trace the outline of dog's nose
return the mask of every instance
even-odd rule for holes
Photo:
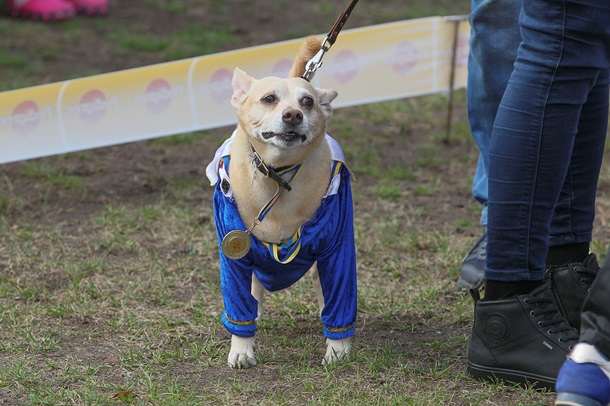
[[[287,109],[283,112],[282,117],[282,119],[284,123],[294,125],[302,123],[303,119],[303,114],[300,110],[296,109]]]

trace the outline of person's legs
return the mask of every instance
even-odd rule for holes
[[[597,178],[593,178],[590,183],[587,178],[597,175],[602,161],[604,146],[597,140],[604,139],[607,131],[610,71],[606,70],[601,72],[595,85],[588,97],[581,114],[569,169],[554,216],[549,237],[549,253],[547,257],[547,271],[556,302],[572,326],[580,329],[580,313],[583,302],[599,268],[594,254],[589,254],[589,244],[594,216],[595,196],[589,189],[597,184]],[[578,254],[576,248],[584,244],[583,250]],[[581,137],[586,133],[589,137]]]
[[[603,28],[610,21],[607,15],[592,15],[589,6],[569,1],[535,0],[524,2],[520,18],[522,38],[514,70],[496,116],[489,153],[489,215],[485,298],[475,305],[475,322],[468,353],[468,370],[472,375],[483,378],[499,377],[516,382],[537,380],[545,386],[554,381],[576,333],[564,320],[552,303],[550,291],[544,283],[548,237],[553,213],[568,174],[577,171],[583,178],[570,180],[579,184],[572,191],[573,217],[571,221],[580,223],[571,241],[576,243],[590,241],[590,204],[594,199],[599,166],[595,159],[585,159],[592,162],[576,162],[581,145],[594,145],[593,154],[603,147],[604,139],[598,132],[581,133],[581,112],[600,75],[604,59],[596,50],[604,46],[598,35],[588,35],[597,20]],[[516,342],[513,337],[530,337],[531,341]],[[532,320],[538,314],[545,314],[544,320]],[[536,303],[536,310],[527,308],[531,303]],[[577,200],[574,193],[583,193]],[[544,349],[539,343],[547,343]],[[512,329],[517,324],[519,331]],[[580,21],[587,21],[582,27]],[[548,325],[553,328],[539,328]]]
[[[552,1],[540,0],[524,4],[521,20],[523,42],[519,49],[514,71],[499,109],[490,146],[488,247],[488,254],[486,278],[496,281],[534,281],[543,279],[552,217],[563,186],[567,183],[571,188],[566,192],[571,196],[569,221],[563,220],[564,224],[570,223],[569,235],[552,235],[555,243],[561,240],[573,243],[590,242],[597,180],[606,133],[600,130],[599,122],[607,122],[607,115],[598,116],[595,123],[590,123],[593,110],[598,114],[609,106],[595,86],[600,76],[606,73],[604,55],[595,55],[595,50],[605,46],[601,38],[587,33],[586,28],[577,26],[580,17],[596,21],[587,7],[580,7],[569,1],[563,4]],[[592,106],[594,102],[603,103],[601,107]]]
[[[577,132],[567,173],[553,219],[548,240],[550,251],[555,247],[585,243],[591,241],[591,231],[594,218],[595,196],[591,189],[596,189],[597,181],[597,176],[603,158],[604,144],[598,141],[605,138],[608,123],[609,77],[609,71],[602,71],[597,74],[597,79],[589,93],[580,113]],[[596,177],[590,179],[586,178],[592,175]],[[552,252],[548,252],[550,260]],[[591,77],[596,78],[592,73]]]
[[[610,249],[604,263],[583,305],[582,324],[579,343],[570,354],[569,358],[563,365],[559,373],[556,386],[556,390],[558,394],[556,405],[599,405],[604,406],[610,403],[610,296],[607,291],[610,284]]]
[[[485,227],[487,222],[488,181],[487,177],[489,141],[496,112],[512,70],[518,47],[521,40],[519,32],[518,19],[521,1],[509,0],[472,0],[469,19],[471,27],[470,50],[468,61],[467,106],[471,132],[480,152],[472,186],[473,197],[483,205],[481,213],[480,224]],[[477,241],[463,260],[458,281],[458,287],[465,289],[482,284],[485,261],[486,233]]]
[[[471,11],[469,20],[471,27],[470,48],[468,60],[467,99],[468,118],[472,134],[480,152],[479,158],[473,182],[473,195],[476,200],[485,205],[488,199],[487,176],[489,143],[497,110],[512,71],[519,44],[521,40],[518,23],[521,1],[507,0],[471,0]],[[486,219],[483,215],[481,221],[482,225],[486,225]]]

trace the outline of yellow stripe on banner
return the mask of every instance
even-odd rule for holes
[[[0,164],[10,162],[200,130],[236,124],[236,114],[230,103],[232,94],[231,79],[236,66],[258,78],[269,75],[286,77],[302,39],[298,39],[183,60],[0,93]],[[447,91],[449,87],[456,19],[460,21],[454,87],[459,88],[466,86],[469,26],[464,17],[429,17],[342,31],[336,42],[326,55],[312,82],[315,86],[336,89],[340,95],[332,105],[337,108]]]

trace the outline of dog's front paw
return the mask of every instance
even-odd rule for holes
[[[351,351],[351,338],[339,339],[341,340],[328,339],[326,340],[327,344],[327,348],[325,356],[322,362],[323,365],[328,365],[336,362],[340,360],[348,357]]]
[[[231,343],[231,347],[228,358],[228,363],[231,368],[239,368],[237,369],[247,368],[251,365],[256,365],[256,361],[254,357],[254,352],[255,348],[254,337],[239,337],[232,334]]]

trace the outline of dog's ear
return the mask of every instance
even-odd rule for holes
[[[236,67],[232,80],[232,84],[233,94],[231,100],[231,105],[235,108],[239,108],[246,99],[249,91],[253,84],[255,80],[254,78],[250,76],[240,69]]]
[[[335,90],[329,89],[315,89],[318,95],[318,99],[323,113],[327,121],[332,115],[333,109],[331,105],[332,101],[339,95]]]

